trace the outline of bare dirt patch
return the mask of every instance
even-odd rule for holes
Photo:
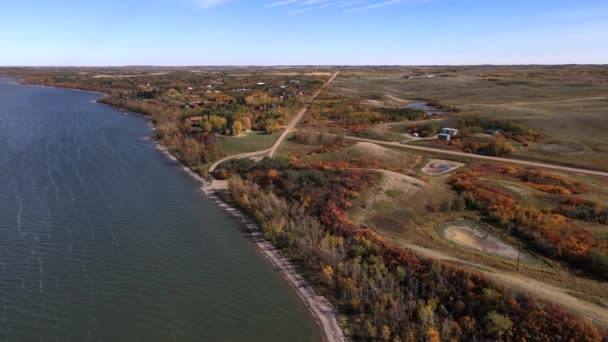
[[[367,99],[361,101],[361,104],[364,105],[372,107],[383,107],[384,105],[384,103],[383,102],[378,100]]]
[[[445,229],[444,235],[446,239],[457,244],[465,247],[475,249],[487,253],[499,255],[507,258],[514,259],[518,259],[519,252],[514,248],[506,244],[488,233],[465,226],[450,226]]]
[[[350,150],[355,153],[359,153],[368,157],[382,160],[384,159],[397,158],[402,157],[399,152],[394,151],[376,144],[364,142],[357,142]]]

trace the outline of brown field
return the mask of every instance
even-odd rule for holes
[[[331,93],[367,105],[393,107],[400,105],[389,99],[395,98],[405,101],[419,99],[437,101],[442,104],[458,108],[459,112],[452,115],[454,119],[476,117],[519,122],[547,136],[545,143],[518,148],[515,154],[522,157],[604,169],[608,169],[608,95],[608,66],[573,66],[552,68],[536,67],[447,67],[425,68],[353,68],[346,70],[330,89]],[[440,76],[432,79],[423,78],[409,79],[409,75],[424,75],[429,74]]]

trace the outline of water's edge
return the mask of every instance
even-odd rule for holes
[[[257,224],[241,211],[224,201],[216,195],[214,190],[208,189],[208,181],[196,173],[173,156],[168,149],[157,141],[154,141],[156,149],[169,159],[177,163],[189,175],[201,184],[201,189],[210,200],[225,212],[238,220],[241,226],[245,228],[253,242],[274,267],[289,283],[304,303],[321,329],[327,342],[342,342],[346,340],[340,327],[337,320],[337,312],[329,300],[323,296],[317,294],[312,286],[296,271],[296,267],[285,257],[275,247],[272,243],[264,239],[261,230]],[[150,120],[149,124],[153,127]]]
[[[190,176],[201,184],[200,190],[216,205],[225,212],[238,220],[242,227],[246,228],[252,240],[258,248],[273,265],[276,270],[285,278],[304,303],[321,329],[325,338],[329,342],[339,342],[346,341],[337,319],[337,311],[326,297],[316,294],[313,287],[297,272],[295,266],[276,249],[272,243],[264,239],[259,226],[248,217],[243,212],[227,203],[217,196],[214,191],[207,188],[210,183],[176,158],[169,150],[158,141],[151,139],[154,143],[156,149],[169,159],[175,162]],[[146,118],[152,130],[156,130],[149,116],[113,106],[109,106],[131,114]],[[75,90],[87,92],[106,97],[108,94],[80,89],[62,88],[61,89]],[[55,88],[56,87],[42,86],[37,87]],[[97,104],[105,105],[96,101]]]

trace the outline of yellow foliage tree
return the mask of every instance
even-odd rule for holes
[[[239,120],[242,121],[242,122],[244,129],[249,130],[251,130],[252,127],[251,120],[249,117],[244,117]]]
[[[241,134],[243,129],[243,125],[239,120],[235,120],[232,125],[231,132],[233,136],[237,136]]]

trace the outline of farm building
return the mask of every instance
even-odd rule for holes
[[[442,134],[446,134],[450,136],[450,137],[454,137],[454,136],[458,135],[459,131],[458,129],[451,128],[445,127],[447,128],[442,128],[441,133]]]
[[[451,141],[452,135],[451,135],[447,133],[441,133],[437,135],[438,140],[445,141]]]

